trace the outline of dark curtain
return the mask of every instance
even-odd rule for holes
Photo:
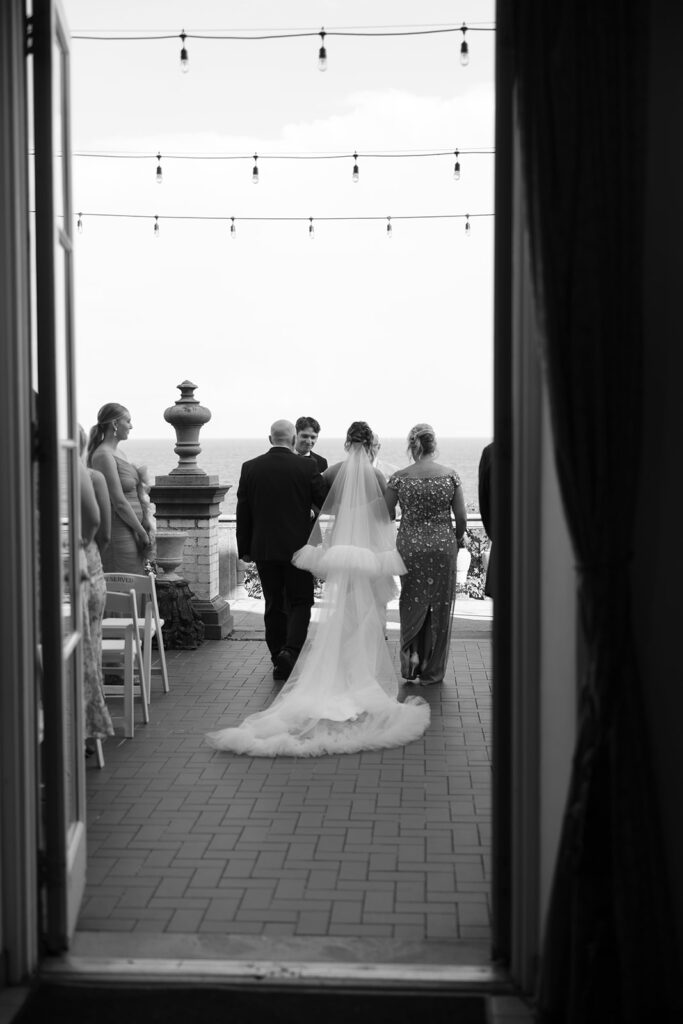
[[[642,693],[632,639],[629,576],[641,426],[642,276],[648,13],[648,3],[611,0],[517,0],[512,16],[514,86],[536,290],[561,492],[580,575],[579,599],[587,655],[580,695],[578,736],[544,943],[539,984],[539,1019],[544,1022],[639,1022],[666,1019],[673,942],[667,926],[663,857]]]

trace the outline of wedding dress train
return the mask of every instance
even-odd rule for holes
[[[286,685],[267,709],[249,716],[240,725],[207,735],[207,743],[218,749],[258,756],[318,756],[402,746],[420,737],[429,725],[430,706],[420,697],[409,697],[402,703],[397,700],[399,683],[385,639],[386,603],[395,594],[394,576],[406,571],[395,547],[394,534],[384,500],[364,447],[354,444],[334,482],[308,544],[293,557],[294,564],[326,580],[317,623],[312,624],[308,638]]]

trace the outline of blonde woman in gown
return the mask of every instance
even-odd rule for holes
[[[373,470],[370,460],[372,433],[366,423],[354,423],[348,431],[346,460],[326,470],[324,476],[332,484],[308,543],[292,559],[295,565],[326,581],[318,620],[313,626],[287,683],[268,709],[248,716],[240,725],[207,735],[207,742],[217,749],[257,756],[317,756],[401,746],[421,737],[429,725],[430,705],[416,696],[398,702],[398,680],[385,639],[385,606],[394,589],[393,577],[405,571],[396,549],[393,529],[382,493],[383,478]]]
[[[443,682],[449,648],[453,606],[455,598],[457,549],[466,531],[467,517],[460,478],[454,470],[436,462],[436,439],[433,428],[427,424],[417,424],[408,434],[408,451],[413,460],[412,464],[392,475],[388,481],[385,497],[390,514],[394,516],[397,503],[402,510],[396,545],[408,571],[402,578],[399,605],[401,631],[401,673],[406,680],[422,685]]]
[[[107,484],[111,506],[111,540],[103,555],[103,571],[142,574],[152,551],[154,532],[148,493],[149,488],[144,469],[136,467],[118,450],[119,442],[127,440],[133,424],[128,410],[117,403],[108,403],[99,410],[96,425],[91,429],[88,447],[88,465],[102,473]]]

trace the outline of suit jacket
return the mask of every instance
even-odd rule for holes
[[[306,459],[310,458],[314,460],[318,465],[318,472],[322,473],[326,469],[328,468],[328,461],[324,457],[319,455],[315,452],[311,451],[309,456],[302,456],[298,455],[297,457]]]
[[[311,528],[310,510],[313,505],[321,506],[327,491],[315,459],[299,457],[287,448],[275,446],[264,454],[243,464],[237,491],[236,522],[236,536],[239,557],[249,554],[255,561],[280,561],[289,562],[294,552],[307,543]]]
[[[478,486],[479,508],[484,528],[489,538],[492,537],[491,483],[492,474],[493,441],[483,449],[478,468]]]

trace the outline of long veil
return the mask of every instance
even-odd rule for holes
[[[386,603],[395,592],[394,577],[406,571],[395,545],[394,531],[377,478],[364,447],[353,444],[331,487],[307,544],[293,556],[294,564],[325,580],[318,621],[313,624],[290,678],[268,709],[249,716],[237,727],[208,735],[207,741],[217,748],[264,756],[282,755],[309,756],[398,746],[420,737],[429,724],[429,706],[423,699],[409,696],[403,704],[398,702],[398,680],[385,638]]]

